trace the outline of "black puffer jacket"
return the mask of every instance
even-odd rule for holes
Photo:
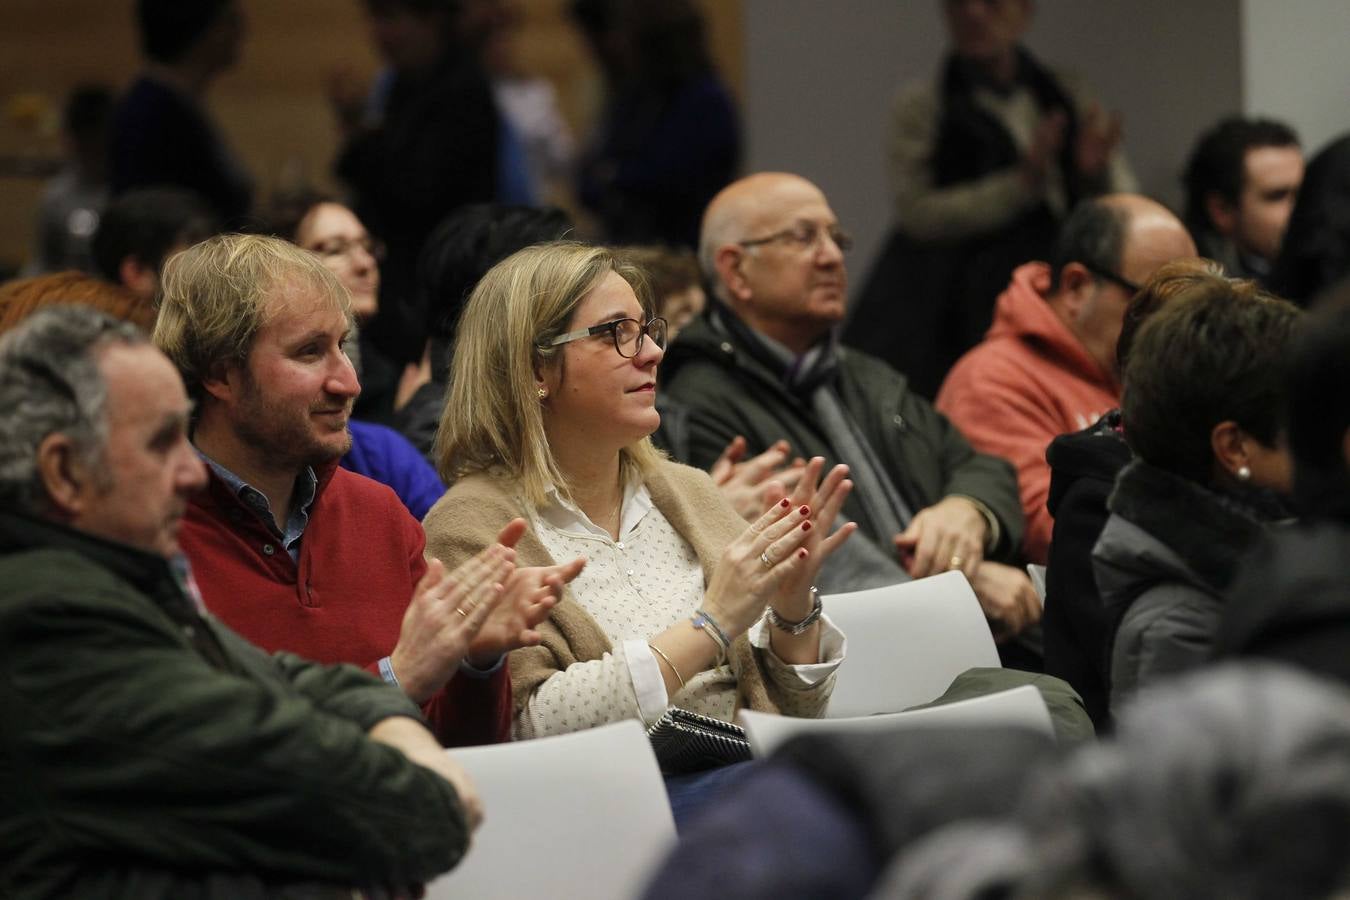
[[[1251,510],[1231,498],[1137,459],[1123,470],[1108,504],[1112,513],[1093,552],[1096,577],[1110,631],[1110,706],[1114,710],[1141,686],[1163,677],[1199,666],[1210,656],[1228,590],[1243,562],[1266,538],[1266,529]]]
[[[1120,432],[1120,412],[1116,409],[1087,429],[1055,438],[1045,454],[1052,470],[1047,506],[1055,521],[1047,568],[1045,605],[1042,623],[1046,672],[1068,681],[1080,694],[1095,726],[1100,730],[1109,725],[1107,685],[1110,659],[1107,619],[1093,569],[1092,551],[1110,515],[1106,504],[1118,474],[1129,462],[1132,455]]]

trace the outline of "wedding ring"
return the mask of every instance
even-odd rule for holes
[[[949,564],[949,570],[961,569],[964,561],[960,555],[955,555],[951,557]]]
[[[458,607],[454,611],[463,617],[468,618],[470,614],[462,608]]]
[[[767,551],[760,554],[760,560],[765,568],[766,569],[772,569],[774,564],[772,560],[768,557]]]

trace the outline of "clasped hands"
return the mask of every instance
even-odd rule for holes
[[[439,559],[429,560],[427,571],[417,585],[403,618],[398,643],[389,658],[395,674],[407,695],[419,704],[425,702],[453,676],[463,660],[476,668],[489,668],[507,651],[539,644],[542,636],[535,630],[561,598],[563,585],[572,581],[585,565],[580,557],[567,563],[544,567],[515,567],[515,546],[527,528],[525,520],[516,518],[502,529],[495,542],[448,574]]]
[[[713,575],[705,596],[705,610],[714,615],[733,638],[748,629],[770,604],[785,620],[800,621],[811,611],[810,589],[824,560],[856,530],[856,523],[847,523],[832,533],[834,521],[852,486],[846,465],[836,465],[821,481],[824,459],[818,456],[801,466],[790,495],[776,488],[777,496],[766,497],[770,504],[726,550]]]

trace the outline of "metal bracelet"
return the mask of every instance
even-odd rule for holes
[[[771,605],[766,610],[766,617],[771,625],[779,629],[795,636],[802,634],[818,621],[823,612],[823,606],[817,587],[813,585],[809,589],[813,601],[812,610],[801,620],[794,623],[782,618]]]

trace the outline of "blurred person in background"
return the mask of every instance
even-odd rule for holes
[[[1304,162],[1297,135],[1289,126],[1274,120],[1233,117],[1224,119],[1202,134],[1193,150],[1183,178],[1187,194],[1185,219],[1202,256],[1218,261],[1232,276],[1266,281],[1279,251],[1304,174]]]
[[[173,254],[216,233],[219,225],[195,193],[179,188],[160,187],[129,190],[113,200],[106,209],[93,238],[92,250],[97,273],[111,283],[122,286],[136,295],[148,306],[156,300],[163,264]]]
[[[109,195],[107,172],[109,127],[114,101],[112,90],[102,85],[83,85],[71,92],[62,111],[62,141],[66,162],[62,170],[47,183],[40,202],[32,255],[24,274],[35,275],[71,269],[93,271],[93,261],[90,244]]]
[[[214,81],[237,62],[245,30],[245,20],[240,0],[208,0],[186,3],[176,0],[136,0],[136,17],[145,67],[120,100],[112,121],[109,177],[114,195],[135,187],[172,186],[196,192],[225,228],[239,227],[252,205],[254,183],[233,154],[205,109],[205,95]]]
[[[580,157],[578,199],[600,218],[606,240],[622,244],[657,243],[694,248],[697,244],[700,216],[713,195],[736,176],[741,156],[740,120],[733,99],[715,70],[708,53],[704,20],[693,0],[574,0],[570,10],[606,75],[607,101],[598,126]]]
[[[448,216],[428,238],[419,262],[418,289],[426,313],[425,332],[428,337],[425,361],[425,377],[398,413],[393,423],[433,465],[437,463],[433,448],[444,405],[453,358],[454,341],[462,309],[481,277],[498,262],[525,247],[562,238],[572,231],[572,221],[561,210],[549,207],[540,208],[503,204],[472,204]]]
[[[1350,277],[1350,133],[1331,142],[1315,155],[1309,163],[1286,231],[1279,258],[1270,278],[1271,289],[1303,306],[1308,306],[1320,295]]]
[[[1041,62],[1020,43],[1034,13],[1034,0],[942,0],[951,49],[936,79],[905,86],[894,104],[889,152],[896,227],[864,285],[844,340],[906,372],[919,395],[932,397],[955,359],[981,339],[991,322],[995,300],[1015,266],[1046,257],[1060,224],[1081,199],[1101,194],[1137,192],[1137,183],[1121,149],[1121,121],[1103,110],[1083,81]]]
[[[344,141],[335,163],[335,174],[351,189],[353,212],[388,249],[381,273],[381,305],[368,327],[370,339],[396,366],[419,362],[425,346],[424,313],[414,289],[418,254],[431,231],[447,215],[463,204],[490,201],[498,196],[501,119],[486,76],[475,52],[463,43],[457,0],[363,0],[373,42],[389,70],[373,95],[346,77],[334,77],[329,89]]]

